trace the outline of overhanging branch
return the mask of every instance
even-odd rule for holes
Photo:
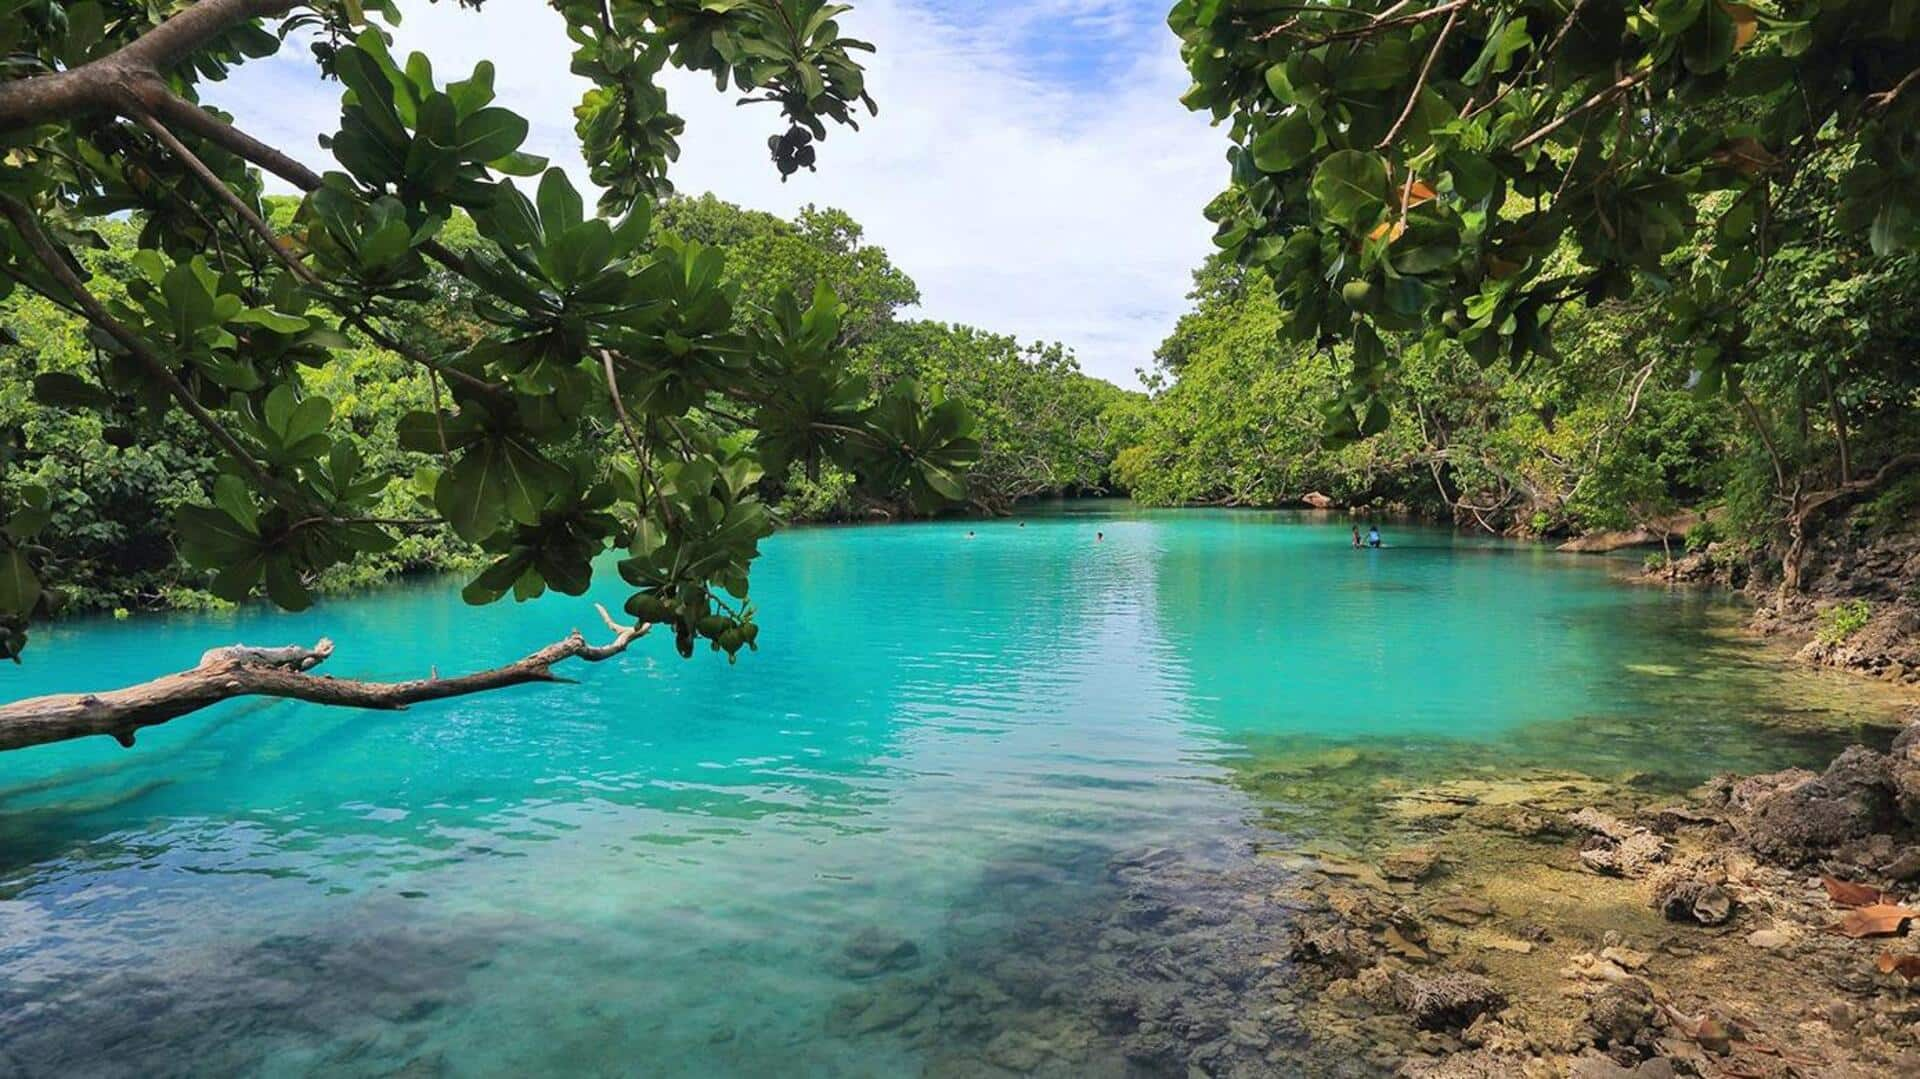
[[[122,109],[133,86],[141,77],[156,75],[179,64],[216,37],[251,19],[283,14],[293,6],[292,0],[199,0],[111,54],[70,69],[0,83],[0,131],[20,129],[76,115]]]
[[[520,685],[569,681],[551,673],[554,666],[570,659],[598,663],[623,653],[652,627],[619,625],[603,607],[595,607],[614,637],[608,645],[590,645],[579,630],[511,664],[453,678],[381,683],[317,676],[307,672],[330,658],[335,646],[325,638],[310,648],[298,646],[263,648],[238,645],[207,651],[195,667],[118,690],[37,697],[0,706],[0,752],[103,734],[130,748],[138,731],[231,699],[252,696],[276,697],[332,706],[387,711],[402,710],[413,704],[474,694]]]

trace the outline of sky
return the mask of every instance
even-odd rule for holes
[[[682,193],[705,193],[787,217],[809,203],[842,208],[919,284],[924,302],[910,316],[965,323],[1031,341],[1060,341],[1074,350],[1086,372],[1130,387],[1186,306],[1192,272],[1209,251],[1211,230],[1201,210],[1226,183],[1225,134],[1177,102],[1188,81],[1164,18],[1170,0],[855,0],[855,10],[842,17],[843,33],[875,43],[867,83],[881,110],[857,132],[837,127],[821,147],[819,169],[782,184],[766,154],[766,138],[780,126],[771,108],[734,106],[735,93],[717,94],[709,77],[674,73],[667,81],[673,109],[687,120],[683,154],[670,176]],[[571,110],[586,85],[567,71],[570,49],[558,17],[540,0],[489,0],[482,13],[410,0],[395,50],[427,52],[442,83],[464,77],[483,57],[495,62],[498,101],[527,117],[533,128],[525,150],[549,157],[587,186],[573,135]],[[297,44],[207,89],[206,96],[245,128],[321,169],[331,164],[315,137],[337,127],[339,86],[318,80],[310,59]]]

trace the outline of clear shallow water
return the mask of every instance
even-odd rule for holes
[[[710,653],[682,663],[661,639],[610,663],[572,669],[581,686],[521,689],[381,716],[278,703],[236,703],[145,732],[131,753],[106,740],[0,755],[0,1074],[817,1074],[900,1074],[971,1051],[926,1016],[864,1033],[833,1021],[835,1002],[870,985],[849,942],[911,943],[914,955],[888,961],[922,984],[964,976],[1035,915],[1114,902],[1109,858],[1145,846],[1246,848],[1309,842],[1343,807],[1278,801],[1260,777],[1335,748],[1406,776],[1536,766],[1579,768],[1679,788],[1720,770],[1812,762],[1831,750],[1832,736],[1783,735],[1752,720],[1811,707],[1828,728],[1874,719],[1878,704],[1837,681],[1786,680],[1750,645],[1713,633],[1727,615],[1704,598],[1613,585],[1602,562],[1395,526],[1390,551],[1349,551],[1344,522],[1252,512],[1150,512],[1093,503],[1025,521],[794,531],[773,539],[755,577],[763,649],[732,668]],[[316,611],[71,623],[42,634],[25,667],[0,672],[0,697],[116,685],[180,668],[215,644],[337,640],[334,674],[397,678],[497,663],[598,621],[584,600],[466,609],[452,584],[439,581],[326,604]]]

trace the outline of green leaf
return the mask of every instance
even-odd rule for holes
[[[204,568],[215,568],[247,558],[260,550],[260,538],[222,509],[190,505],[181,507],[175,512],[174,523],[183,553],[191,564]]]
[[[256,325],[277,333],[291,335],[307,330],[311,324],[306,318],[279,313],[266,308],[252,307],[243,310],[227,321],[247,325]]]
[[[311,606],[312,598],[299,573],[287,556],[280,555],[267,558],[264,565],[266,590],[269,597],[277,606],[289,611],[301,611]]]
[[[1296,110],[1278,119],[1256,136],[1250,148],[1256,165],[1264,172],[1277,173],[1289,171],[1310,156],[1318,139],[1318,133],[1305,110]]]
[[[549,237],[553,237],[581,223],[584,217],[583,201],[562,169],[552,168],[545,173],[538,188],[536,201],[543,229]]]
[[[0,550],[0,611],[22,617],[30,615],[38,603],[42,593],[41,583],[26,554],[17,547],[9,546]]]
[[[1685,66],[1695,75],[1707,75],[1721,70],[1733,55],[1735,42],[1735,24],[1727,12],[1717,3],[1705,5],[1703,15],[1695,20],[1686,28],[1682,53]]]
[[[1341,150],[1328,155],[1315,171],[1311,186],[1312,197],[1324,215],[1333,222],[1352,228],[1371,225],[1385,206],[1389,191],[1386,163],[1379,155],[1355,150]]]
[[[471,542],[481,541],[496,532],[506,512],[506,499],[496,441],[484,441],[464,455],[438,479],[434,493],[435,506],[460,537]]]
[[[33,388],[34,399],[44,405],[63,408],[100,408],[111,405],[113,398],[102,389],[74,375],[64,372],[44,372],[34,377]]]
[[[244,481],[232,474],[222,474],[214,481],[213,496],[215,505],[248,533],[256,537],[259,533],[257,511],[253,498]]]
[[[457,150],[467,159],[484,163],[507,157],[517,151],[528,135],[529,125],[524,118],[507,109],[496,107],[481,108],[459,124]]]

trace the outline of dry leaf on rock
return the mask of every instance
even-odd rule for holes
[[[1920,978],[1920,955],[1913,954],[1897,955],[1890,953],[1884,953],[1876,960],[1876,967],[1882,974],[1897,974],[1909,982]]]
[[[1904,934],[1910,920],[1920,916],[1920,911],[1893,904],[1877,903],[1855,909],[1846,914],[1835,928],[1843,935],[1852,938],[1860,938]]]
[[[1889,898],[1877,889],[1857,883],[1839,880],[1829,876],[1823,876],[1821,880],[1832,901],[1837,905],[1847,907],[1866,907],[1884,903]]]

